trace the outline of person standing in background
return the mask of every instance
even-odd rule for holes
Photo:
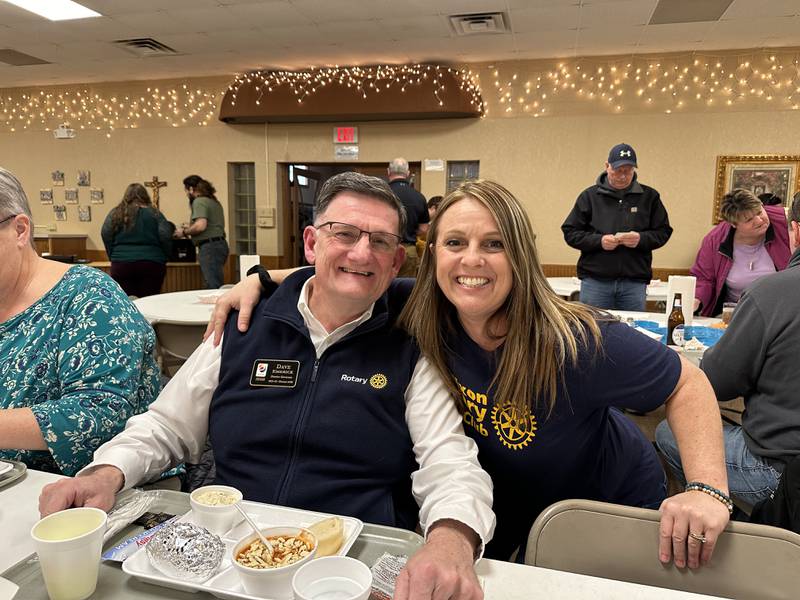
[[[224,282],[224,266],[228,257],[229,249],[225,236],[225,229],[224,212],[221,204],[215,195],[216,191],[212,184],[201,178],[194,186],[187,186],[187,193],[190,199],[191,209],[191,223],[178,229],[175,234],[177,238],[190,237],[198,250],[198,259],[205,287],[213,289],[221,287]]]
[[[665,246],[672,233],[667,213],[656,190],[637,181],[637,159],[634,148],[622,142],[611,149],[605,167],[595,184],[582,192],[562,226],[564,238],[568,245],[581,251],[576,273],[581,280],[580,301],[604,309],[644,311],[646,307],[646,287],[652,277],[652,250]]]
[[[425,236],[430,220],[428,210],[424,196],[412,187],[409,178],[409,165],[406,159],[400,157],[392,160],[388,167],[387,173],[390,187],[405,208],[407,220],[402,242],[406,252],[406,259],[397,276],[402,277],[416,277],[419,261],[416,244],[417,236]]]
[[[101,229],[101,236],[111,264],[110,274],[129,296],[143,297],[160,293],[166,272],[166,264],[171,251],[172,227],[160,211],[152,204],[151,199],[145,187],[137,182],[128,185],[121,201],[107,216]]]

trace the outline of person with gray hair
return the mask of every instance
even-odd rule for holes
[[[246,499],[360,518],[369,522],[414,530],[419,521],[427,540],[401,573],[395,598],[480,598],[481,590],[472,564],[493,533],[491,481],[478,465],[476,444],[462,432],[461,419],[442,381],[405,331],[395,326],[400,308],[386,294],[405,257],[400,238],[403,209],[384,181],[364,175],[344,172],[327,180],[320,189],[315,222],[303,231],[305,257],[315,266],[297,271],[277,290],[259,302],[248,333],[238,332],[235,314],[228,321],[220,347],[208,340],[195,351],[147,412],[130,420],[126,430],[97,451],[90,469],[45,488],[39,501],[42,514],[88,503],[110,509],[117,491],[134,486],[180,462],[198,460],[208,435],[215,457],[217,482],[238,488]]]
[[[719,215],[722,221],[705,236],[690,272],[697,279],[695,292],[694,311],[700,310],[701,316],[712,316],[720,313],[724,302],[737,302],[743,291],[761,277],[785,269],[790,256],[786,218],[782,206],[766,206],[748,190],[736,189],[724,195],[719,208]]]
[[[44,259],[37,254],[33,242],[33,221],[26,195],[18,179],[7,170],[0,168],[0,251],[4,257],[0,269],[0,357],[0,458],[21,461],[36,469],[72,475],[89,463],[94,450],[124,428],[127,418],[143,411],[156,396],[160,387],[159,371],[153,356],[155,338],[152,328],[115,282],[100,270],[81,265],[69,265]]]
[[[416,277],[419,264],[419,256],[416,244],[418,236],[423,237],[427,231],[430,218],[425,197],[412,187],[409,179],[410,171],[408,162],[405,158],[397,157],[390,162],[387,171],[390,187],[405,208],[407,218],[405,227],[402,234],[402,243],[406,252],[406,258],[399,272],[398,277]]]
[[[800,294],[800,229],[800,192],[790,206],[789,241],[793,253],[785,270],[762,278],[745,290],[733,314],[731,322],[719,342],[705,352],[700,367],[709,379],[719,402],[743,397],[745,405],[741,426],[724,424],[723,429],[728,479],[731,496],[750,506],[768,498],[776,489],[787,463],[800,454],[800,396],[797,392],[797,350],[800,343],[800,312],[796,306]],[[673,433],[665,421],[656,428],[656,442],[671,468],[680,478],[684,474]],[[744,201],[744,197],[729,201],[733,203]],[[744,196],[738,189],[733,195]]]

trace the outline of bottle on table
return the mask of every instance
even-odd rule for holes
[[[685,321],[682,309],[682,299],[681,294],[676,292],[674,295],[672,311],[670,312],[667,323],[667,345],[679,346],[683,347],[685,340],[684,333],[685,325]]]

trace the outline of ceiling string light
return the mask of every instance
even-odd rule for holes
[[[338,85],[353,89],[365,99],[393,89],[401,92],[431,80],[435,99],[442,105],[443,73],[453,74],[474,105],[484,116],[535,117],[603,111],[609,114],[653,112],[667,113],[738,110],[800,110],[800,47],[709,53],[684,53],[661,56],[591,57],[545,61],[522,61],[459,68],[428,64],[334,67],[300,71],[257,71],[239,75],[227,86],[235,103],[236,94],[246,83],[256,86],[258,103],[279,86],[288,86],[300,105],[325,86]],[[189,80],[179,84],[142,85],[123,84],[115,91],[110,83],[95,91],[85,86],[65,86],[58,88],[0,90],[0,131],[51,130],[63,124],[79,130],[102,130],[110,137],[114,130],[138,128],[148,125],[179,127],[206,126],[217,116],[226,85],[201,87]]]
[[[540,116],[581,112],[579,102],[590,103],[583,111],[600,109],[609,113],[636,112],[662,112],[668,114],[682,111],[735,110],[797,110],[800,106],[800,48],[724,52],[719,54],[701,53],[682,53],[663,56],[641,55],[626,57],[594,57],[555,61],[551,64],[535,61],[509,63],[483,67],[483,79],[493,82],[483,93],[486,106],[485,115],[491,109],[495,116]]]
[[[442,97],[445,87],[443,76],[447,74],[452,75],[458,83],[461,90],[467,92],[472,106],[482,113],[483,103],[478,85],[474,80],[472,70],[429,64],[411,64],[407,65],[350,66],[344,67],[338,66],[298,71],[261,70],[238,75],[228,87],[234,106],[240,90],[244,87],[254,87],[257,93],[256,104],[260,104],[268,94],[286,86],[296,98],[297,104],[301,105],[323,88],[334,86],[347,87],[367,101],[370,96],[397,89],[402,93],[412,86],[419,86],[428,81],[432,82],[433,94],[439,106],[444,104]]]
[[[130,84],[128,93],[101,92],[86,88],[76,89],[72,87],[60,89],[50,88],[30,91],[21,89],[0,91],[0,131],[52,130],[63,124],[81,130],[102,130],[109,138],[114,130],[139,128],[147,122],[174,127],[189,126],[205,126],[217,115],[218,104],[222,97],[222,90],[202,89],[189,83],[184,83],[164,88],[150,85],[139,92],[130,92]]]

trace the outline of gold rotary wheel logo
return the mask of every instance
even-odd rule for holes
[[[520,415],[511,405],[495,405],[492,410],[491,417],[495,430],[501,442],[507,447],[513,450],[519,450],[527,446],[534,437],[538,428],[535,416],[531,413]]]
[[[381,373],[377,373],[370,378],[369,383],[373,388],[378,389],[382,389],[387,385],[388,381],[387,377]]]

